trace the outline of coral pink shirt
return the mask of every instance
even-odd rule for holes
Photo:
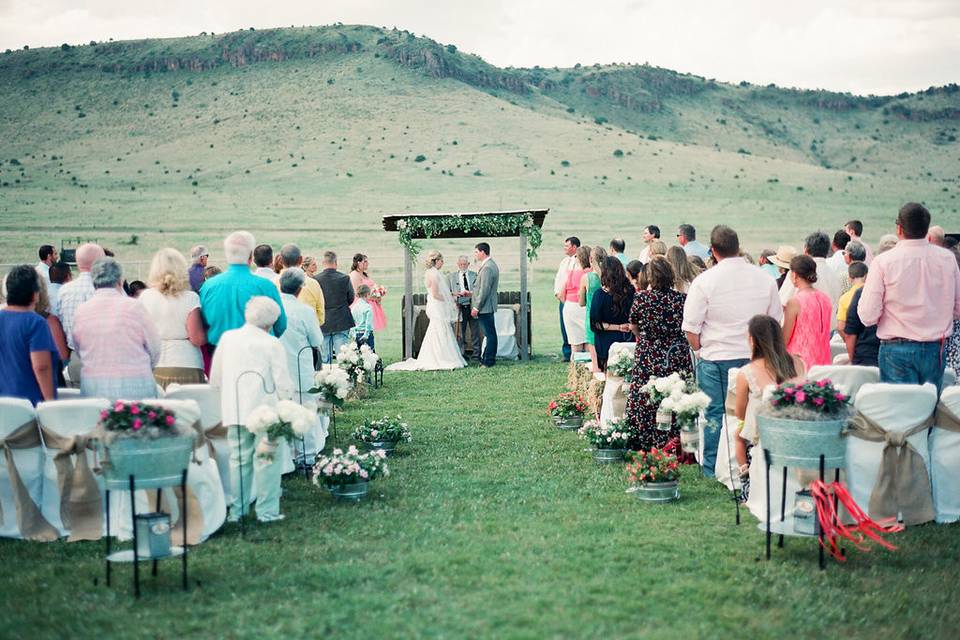
[[[798,290],[794,297],[799,304],[800,310],[795,322],[792,334],[786,348],[789,353],[800,356],[807,368],[819,365],[828,365],[832,363],[830,344],[832,305],[830,297],[823,292],[810,288]]]
[[[579,303],[579,287],[581,278],[588,271],[578,267],[569,272],[566,282],[564,292],[564,298],[565,302],[572,302]]]
[[[926,239],[903,239],[892,249],[875,257],[870,267],[858,307],[858,315],[865,326],[877,325],[877,336],[882,340],[898,338],[923,342],[937,342],[951,335],[954,318],[960,318],[960,270],[952,253],[945,249],[929,244]]]

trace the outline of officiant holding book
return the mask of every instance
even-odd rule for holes
[[[450,289],[454,294],[457,306],[459,330],[457,332],[458,343],[466,358],[465,343],[467,330],[469,326],[472,350],[472,359],[480,361],[482,338],[478,320],[471,315],[471,301],[476,282],[477,273],[469,268],[470,261],[468,256],[460,255],[457,262],[457,270],[447,275]]]

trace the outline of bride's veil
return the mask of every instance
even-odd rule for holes
[[[442,306],[446,311],[451,322],[455,322],[457,319],[456,306],[447,280],[436,267],[432,267],[425,272],[425,283],[429,292],[431,282],[434,282],[442,300]]]

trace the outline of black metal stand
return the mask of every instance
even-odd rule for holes
[[[136,599],[140,597],[140,585],[139,564],[140,560],[138,530],[136,519],[136,490],[135,475],[129,475],[129,486],[131,513],[131,522],[133,533],[133,543],[132,556],[134,593]],[[188,591],[188,560],[187,529],[188,525],[187,490],[187,469],[183,469],[180,484],[183,499],[183,506],[181,510],[181,517],[183,534],[181,556],[182,587],[183,591]],[[111,587],[111,579],[112,563],[129,561],[119,557],[111,557],[110,499],[111,495],[110,489],[106,489],[106,534],[105,538],[106,550],[106,585]],[[162,558],[143,558],[143,560],[150,560],[152,564],[151,573],[155,578],[158,574],[158,560],[177,556],[173,554]],[[159,510],[161,498],[161,488],[157,488],[157,505]]]
[[[766,477],[766,559],[770,561],[771,553],[772,528],[771,523],[771,497],[770,474],[771,466],[769,450],[763,449]],[[782,475],[780,522],[780,530],[778,542],[778,547],[783,549],[785,536],[784,528],[788,470],[784,465]],[[823,528],[818,526],[818,562],[820,570],[826,570],[824,539]],[[825,458],[822,453],[819,458],[819,479],[822,483],[825,478]],[[835,494],[832,499],[834,503],[834,516],[831,521],[836,524],[836,509],[838,500]],[[840,471],[838,467],[835,471],[835,481],[839,481]]]
[[[373,375],[373,379],[374,389],[378,388],[383,387],[383,376],[385,368],[382,359],[378,359]]]
[[[303,397],[302,380],[300,366],[300,356],[305,350],[309,349],[313,351],[314,347],[307,345],[299,350],[297,354],[298,393],[299,402],[302,406]],[[305,436],[301,436],[301,462],[304,478],[309,479],[306,451]]]

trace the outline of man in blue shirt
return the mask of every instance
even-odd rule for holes
[[[278,337],[284,332],[287,322],[278,290],[275,284],[269,280],[255,275],[250,271],[253,250],[256,244],[253,234],[245,231],[237,231],[230,234],[224,241],[225,256],[229,266],[225,272],[204,282],[199,292],[202,313],[208,327],[207,338],[209,343],[215,346],[224,332],[242,327],[245,321],[244,314],[246,304],[250,298],[257,296],[267,296],[274,300],[280,308],[280,314],[272,328],[273,334]]]
[[[688,256],[697,256],[706,262],[710,257],[710,253],[707,247],[703,245],[696,240],[696,230],[692,225],[686,224],[681,224],[678,229],[677,238],[680,245]]]

